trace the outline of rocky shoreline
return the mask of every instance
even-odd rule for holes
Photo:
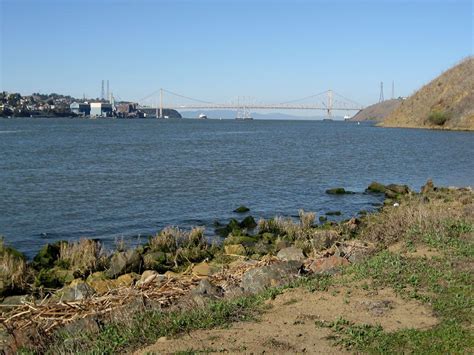
[[[346,265],[360,262],[383,247],[378,239],[376,219],[386,211],[395,209],[411,200],[429,204],[431,199],[448,198],[452,194],[465,199],[472,206],[472,193],[470,189],[438,188],[429,180],[418,193],[410,190],[406,185],[371,183],[366,192],[384,195],[384,206],[377,212],[337,223],[333,222],[316,223],[316,214],[299,210],[299,221],[281,217],[256,222],[250,215],[239,221],[234,219],[225,225],[216,225],[216,232],[225,238],[222,245],[210,244],[205,237],[203,228],[197,227],[187,232],[176,227],[168,227],[149,239],[146,244],[130,250],[123,243],[112,252],[105,251],[98,240],[84,239],[74,242],[61,242],[45,245],[30,262],[21,253],[1,243],[0,294],[3,298],[0,307],[0,339],[4,352],[14,352],[22,347],[42,347],[57,331],[86,332],[99,332],[102,324],[115,321],[127,313],[135,313],[142,309],[176,310],[202,306],[212,301],[257,294],[270,287],[282,286],[296,280],[303,275],[332,275]],[[343,188],[328,189],[327,194],[352,194]],[[235,212],[248,213],[249,209],[242,205]]]

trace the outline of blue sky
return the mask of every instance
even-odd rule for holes
[[[196,0],[192,1],[108,0],[1,0],[1,90],[16,91],[26,94],[34,92],[56,92],[78,96],[99,97],[101,79],[109,79],[112,92],[121,99],[138,100],[161,87],[190,96],[221,103],[239,95],[251,96],[264,101],[279,102],[318,93],[330,88],[365,105],[378,101],[380,80],[385,82],[385,98],[391,95],[391,81],[395,80],[396,95],[406,96],[463,58],[473,53],[473,16],[472,1],[307,1],[297,0],[256,1]]]

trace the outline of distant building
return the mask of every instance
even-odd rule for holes
[[[74,103],[70,104],[70,111],[75,114],[79,116],[89,116],[91,111],[91,106],[87,103],[82,103],[72,102]]]
[[[112,116],[113,108],[112,110],[112,105],[108,103],[95,102],[90,104],[90,116],[93,117],[108,117]]]

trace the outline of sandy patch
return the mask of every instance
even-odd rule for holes
[[[327,337],[331,334],[329,329],[315,326],[315,320],[333,321],[341,317],[356,323],[379,324],[388,332],[404,328],[429,328],[438,323],[429,308],[414,300],[406,301],[397,296],[394,291],[388,288],[377,291],[366,291],[359,288],[345,286],[332,288],[326,292],[310,292],[302,288],[289,290],[273,300],[267,301],[268,309],[258,322],[239,322],[225,329],[198,330],[172,339],[162,339],[153,345],[141,350],[136,353],[171,353],[179,351],[235,352],[256,353],[299,353],[303,352],[324,354],[345,353],[343,349],[333,347]]]

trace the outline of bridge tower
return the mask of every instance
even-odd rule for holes
[[[383,86],[383,82],[381,82],[380,85],[380,90],[379,103],[383,102],[384,100]]]
[[[333,92],[332,90],[328,90],[327,94],[328,96],[327,101],[328,99],[327,110],[328,117],[330,117],[332,116],[333,102]]]
[[[160,88],[160,105],[159,118],[163,118],[163,90],[164,89]]]

